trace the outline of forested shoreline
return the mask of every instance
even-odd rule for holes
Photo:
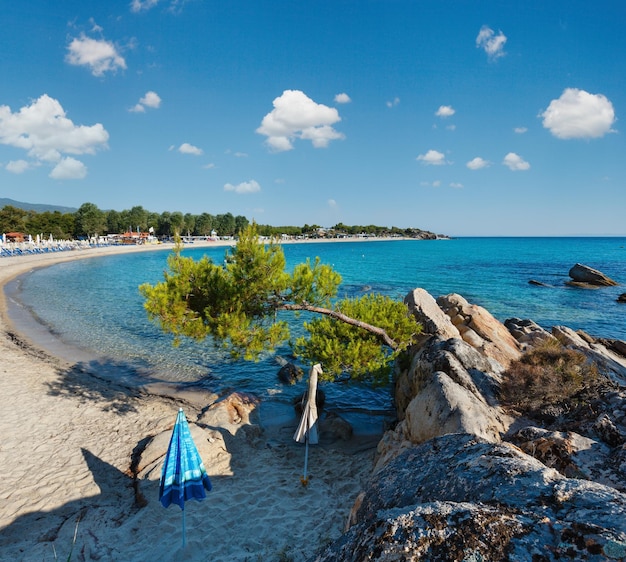
[[[56,239],[79,239],[96,235],[119,234],[130,231],[148,232],[151,228],[154,235],[160,238],[167,238],[177,234],[185,236],[210,236],[216,233],[220,236],[234,236],[251,222],[244,216],[227,213],[214,215],[207,212],[195,214],[177,211],[156,213],[137,206],[121,211],[99,209],[94,203],[84,203],[75,212],[47,211],[39,211],[23,209],[16,206],[6,205],[0,209],[0,232],[17,232],[34,237],[39,234],[46,236],[51,235]],[[275,237],[283,235],[313,237],[321,236],[334,237],[347,235],[396,236],[415,238],[436,238],[436,234],[416,228],[403,228],[372,225],[347,225],[340,223],[326,229],[318,225],[288,226],[256,225],[261,236]]]

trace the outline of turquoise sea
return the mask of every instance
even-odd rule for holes
[[[318,255],[324,263],[331,264],[342,276],[341,296],[355,296],[371,290],[401,299],[414,288],[423,287],[435,297],[457,292],[473,303],[483,306],[501,321],[511,317],[530,318],[549,330],[554,324],[584,330],[593,335],[626,340],[626,305],[616,302],[618,295],[626,291],[626,238],[463,238],[431,241],[387,241],[293,244],[283,246],[289,267]],[[169,252],[159,250],[64,263],[29,273],[7,286],[11,315],[19,329],[28,330],[41,345],[58,354],[136,386],[157,380],[201,387],[220,392],[231,389],[257,394],[265,403],[281,407],[304,390],[305,382],[287,388],[277,380],[278,362],[270,356],[257,363],[233,362],[209,343],[184,342],[178,348],[147,319],[137,287],[143,282],[160,282]],[[351,415],[385,416],[391,410],[390,390],[359,385],[336,383],[324,386],[329,407]],[[600,270],[622,286],[589,290],[566,286],[569,269],[578,262]],[[200,257],[204,253],[221,264],[226,248],[188,248],[184,250],[185,255]],[[545,283],[548,287],[529,284],[530,279]],[[287,347],[280,352],[289,359]]]

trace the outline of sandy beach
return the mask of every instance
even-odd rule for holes
[[[341,535],[353,503],[371,469],[377,436],[354,437],[348,442],[323,435],[319,445],[310,447],[309,462],[310,484],[304,488],[301,483],[305,446],[293,441],[297,417],[261,427],[252,409],[249,423],[232,418],[221,397],[208,393],[145,392],[117,385],[35,348],[26,334],[17,334],[7,319],[5,296],[0,292],[0,394],[3,400],[0,419],[0,560],[67,560],[71,550],[71,560],[131,561],[135,560],[304,561],[321,546]],[[183,407],[213,486],[205,501],[186,503],[186,547],[182,547],[182,513],[176,505],[164,510],[157,499],[161,464],[179,407]],[[60,261],[93,258],[115,252],[148,251],[165,246],[101,247],[95,249],[0,258],[0,287],[14,277]]]

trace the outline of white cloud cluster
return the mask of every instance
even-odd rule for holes
[[[67,118],[64,110],[58,101],[45,94],[27,106],[23,107],[17,112],[13,113],[8,105],[0,106],[0,143],[26,150],[28,155],[37,163],[46,162],[55,166],[50,175],[54,179],[84,178],[88,169],[83,164],[74,158],[64,157],[65,154],[94,154],[96,150],[106,148],[109,134],[100,123],[91,126],[77,125]],[[9,172],[19,173],[27,169],[21,160],[10,164]]]
[[[349,103],[352,101],[348,94],[344,93],[340,93],[335,96],[334,100],[336,103],[343,104]]]
[[[134,107],[128,111],[135,112],[139,112],[144,113],[146,107],[150,108],[155,109],[159,108],[162,101],[160,97],[156,92],[152,91],[148,91],[139,101]]]
[[[430,149],[424,154],[418,155],[417,160],[427,165],[442,165],[446,164],[445,155],[439,151]]]
[[[262,189],[258,182],[254,180],[249,181],[240,183],[235,185],[228,183],[224,185],[224,191],[233,191],[238,194],[245,194],[258,192]]]
[[[472,170],[476,170],[484,168],[489,166],[490,162],[480,157],[475,157],[475,158],[468,162],[467,161],[466,167]]]
[[[389,101],[386,102],[387,107],[391,108],[396,106],[399,105],[400,101],[400,99],[399,97],[395,97],[393,100]]]
[[[300,90],[285,90],[281,95],[273,100],[274,109],[264,117],[260,127],[256,129],[257,133],[267,136],[266,144],[273,150],[279,152],[293,149],[293,141],[298,138],[305,140],[310,140],[315,148],[322,148],[327,147],[330,141],[345,138],[343,134],[335,130],[331,125],[341,120],[338,110],[315,102]]]
[[[504,46],[508,38],[500,30],[497,36],[492,29],[483,24],[476,39],[476,46],[483,49],[488,55],[489,59],[494,60],[504,55]]]
[[[203,154],[203,150],[195,146],[188,143],[182,143],[178,149],[178,153],[179,152],[183,154],[190,154],[195,156],[199,156]]]
[[[556,137],[561,139],[590,138],[599,138],[612,131],[612,126],[616,119],[612,103],[603,94],[591,94],[585,91],[574,88],[567,88],[558,99],[552,100],[547,108],[541,115],[543,119],[543,126],[549,130]]]
[[[159,0],[132,0],[130,7],[132,12],[137,13],[142,11],[146,11],[152,8],[158,4]]]
[[[30,166],[28,162],[22,159],[18,159],[20,160],[12,161],[8,162],[6,166],[5,165],[6,170],[12,173],[16,174],[20,174],[26,171]]]
[[[455,110],[450,106],[446,106],[442,105],[438,109],[435,114],[435,115],[439,117],[446,118],[451,116],[455,114]]]
[[[529,130],[525,127],[515,127],[513,131],[517,134],[524,134]]]
[[[503,165],[506,165],[510,170],[515,171],[524,171],[530,169],[530,164],[526,161],[525,161],[518,155],[516,153],[510,152],[505,157],[503,161]]]
[[[127,69],[125,59],[118,52],[113,43],[105,40],[98,40],[87,37],[84,33],[78,38],[74,38],[69,45],[66,60],[69,64],[88,67],[94,76],[101,76],[106,72],[115,72],[119,69]]]

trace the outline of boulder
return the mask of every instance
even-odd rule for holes
[[[529,319],[510,318],[505,320],[504,324],[514,338],[524,347],[528,346],[533,347],[538,345],[548,340],[555,340],[554,336],[540,326],[535,322]]]
[[[626,495],[608,486],[565,477],[509,443],[490,443],[470,435],[452,434],[436,438],[406,451],[373,476],[356,503],[351,515],[352,526],[344,535],[311,558],[311,562],[357,562],[368,560],[381,562],[459,560],[538,560],[551,562],[566,559],[582,561],[620,559],[626,556]]]
[[[583,264],[577,263],[569,270],[569,275],[573,280],[568,284],[574,284],[578,286],[588,286],[592,287],[609,286],[615,286],[619,284],[599,271]]]
[[[290,362],[286,362],[279,370],[277,376],[281,383],[286,384],[292,385],[301,380],[303,376],[303,370],[299,367]]]
[[[445,296],[440,296],[436,301],[440,308],[450,317],[452,322],[461,335],[462,339],[489,357],[494,359],[506,367],[513,361],[519,358],[521,349],[518,343],[505,326],[491,315],[487,310],[480,306],[471,304],[459,294],[450,294]]]
[[[486,356],[459,338],[445,340],[432,336],[413,356],[409,369],[399,375],[396,383],[395,400],[399,422],[394,429],[386,432],[379,446],[375,465],[377,470],[401,453],[408,447],[448,433],[467,433],[476,435],[489,441],[498,441],[513,421],[498,404],[497,397],[504,367],[494,360]]]
[[[326,440],[335,441],[339,440],[348,441],[353,437],[353,427],[349,422],[334,412],[329,412],[319,420],[319,429],[320,437]]]
[[[626,293],[623,293],[619,295],[617,299],[617,302],[624,303],[626,303]]]
[[[215,401],[201,415],[198,420],[199,423],[211,428],[222,428],[227,430],[234,435],[240,429],[245,426],[253,424],[258,424],[258,406],[260,402],[255,396],[241,392],[233,392]]]
[[[424,333],[428,335],[436,335],[444,339],[456,337],[460,337],[459,330],[451,323],[450,319],[438,305],[434,298],[426,291],[421,288],[416,288],[405,297],[404,302],[408,307],[409,310],[422,325]]]

